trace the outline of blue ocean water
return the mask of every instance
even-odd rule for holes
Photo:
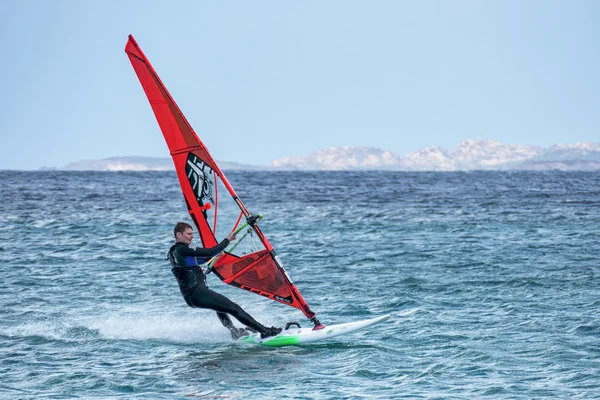
[[[232,342],[212,312],[188,308],[183,301],[165,258],[175,221],[188,219],[174,172],[3,172],[0,180],[0,399],[134,398],[163,399],[342,399],[501,399],[600,399],[600,173],[567,172],[486,172],[432,173],[377,172],[231,172],[226,174],[250,210],[265,214],[261,225],[303,295],[325,324],[341,323],[391,313],[391,320],[363,332],[310,345],[272,349]],[[232,298],[264,324],[281,325],[290,320],[305,321],[299,311],[225,285],[210,275],[209,286]]]

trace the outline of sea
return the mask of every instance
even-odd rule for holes
[[[323,324],[336,324],[391,314],[389,321],[348,335],[301,346],[270,348],[233,341],[212,312],[186,307],[166,259],[175,221],[190,221],[174,172],[0,171],[0,399],[600,399],[600,172],[540,172],[297,172],[229,171],[227,176],[250,211],[265,215],[260,224],[305,299]],[[227,285],[209,274],[209,287],[231,298],[263,324],[282,326],[289,320],[311,325],[299,310]]]

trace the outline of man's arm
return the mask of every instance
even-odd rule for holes
[[[179,254],[185,257],[187,256],[202,257],[211,257],[219,253],[225,249],[229,245],[230,241],[227,237],[217,245],[211,248],[204,248],[185,246],[178,246],[177,250]]]

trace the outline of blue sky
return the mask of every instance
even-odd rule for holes
[[[158,1],[0,0],[0,169],[34,169],[44,166],[61,167],[72,161],[129,155],[168,157],[168,151],[145,96],[124,51],[128,33],[132,33],[184,113],[216,159],[263,165],[281,157],[303,155],[330,146],[374,146],[402,155],[431,145],[451,149],[464,139],[478,138],[547,147],[555,143],[600,142],[600,2],[594,1],[301,1]]]

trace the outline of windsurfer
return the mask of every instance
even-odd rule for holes
[[[176,243],[170,248],[168,256],[172,267],[172,272],[176,278],[182,295],[189,306],[214,310],[222,324],[230,331],[233,338],[237,339],[251,332],[259,332],[263,338],[276,335],[281,332],[282,328],[274,327],[266,327],[259,323],[238,305],[222,295],[209,289],[206,283],[206,278],[200,264],[223,251],[236,236],[231,233],[216,246],[211,248],[198,248],[192,245],[193,235],[193,227],[185,222],[179,222],[175,225],[174,232]],[[248,328],[235,328],[229,316],[230,314],[243,324]]]

